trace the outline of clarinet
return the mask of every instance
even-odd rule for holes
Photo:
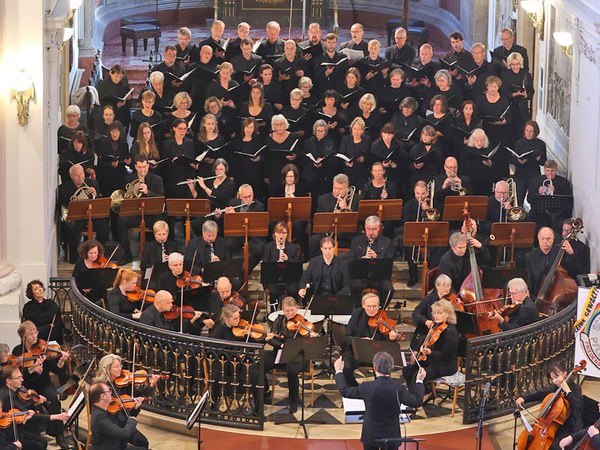
[[[372,251],[373,242],[369,237],[367,241],[367,249],[365,255],[366,257],[371,249]]]
[[[284,248],[283,240],[284,239],[280,238],[279,243],[279,261],[281,261],[283,260]]]
[[[161,262],[164,262],[165,260],[166,253],[165,246],[164,242],[161,242]]]
[[[214,258],[215,254],[214,250],[214,246],[213,242],[210,242],[210,261],[211,263],[214,262]]]

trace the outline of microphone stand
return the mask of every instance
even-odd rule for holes
[[[478,443],[478,450],[482,449],[483,422],[484,417],[486,400],[491,386],[490,382],[487,382],[485,386],[480,407],[478,418],[478,426],[476,435],[476,439]]]

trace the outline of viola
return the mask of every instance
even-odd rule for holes
[[[91,263],[91,268],[107,268],[116,269],[119,267],[114,263],[112,263],[103,256],[101,256]]]
[[[464,312],[465,308],[461,301],[460,303],[455,293],[450,293],[440,298],[447,300],[459,311]]]
[[[422,348],[419,352],[418,357],[419,361],[424,361],[427,359],[428,355],[421,350],[428,348],[429,348],[435,344],[439,339],[442,333],[448,328],[448,324],[445,322],[437,325],[434,324],[430,329],[424,341]]]
[[[196,312],[193,307],[189,306],[183,306],[183,308],[178,306],[173,306],[171,310],[166,312],[163,312],[163,316],[168,320],[172,320],[179,319],[182,315],[184,319],[192,319],[195,315]],[[205,312],[201,311],[197,311],[207,315],[212,315],[212,313]]]
[[[147,383],[148,379],[153,377],[155,374],[149,374],[144,370],[139,370],[134,373],[127,370],[123,370],[120,376],[115,379],[114,382],[116,386],[121,387],[128,386],[133,382],[137,385],[141,385]],[[169,379],[169,375],[158,375],[162,379]]]
[[[398,333],[402,341],[406,340],[405,339],[404,334],[399,332],[395,329],[397,322],[388,317],[386,310],[380,309],[376,314],[368,319],[368,324],[370,328],[373,328],[385,335],[389,334],[392,331]]]
[[[289,319],[286,326],[288,330],[295,332],[297,331],[302,336],[308,336],[314,329],[314,324],[304,319],[302,315],[297,314],[291,319]]]
[[[28,401],[33,400],[31,401],[39,402],[40,400],[40,396],[35,390],[29,389],[26,388],[22,386],[17,391],[17,397],[23,401]]]
[[[177,279],[176,283],[179,288],[183,288],[196,289],[202,286],[203,278],[199,275],[190,275],[190,272],[184,271]]]
[[[153,303],[156,292],[154,290],[150,289],[145,290],[141,290],[137,285],[132,291],[126,291],[126,295],[127,299],[131,302],[139,302],[144,300],[144,296],[146,297],[145,301],[148,303]]]
[[[239,308],[243,308],[244,304],[245,303],[237,291],[230,296],[222,302],[226,305],[229,304],[233,304]]]
[[[111,403],[108,405],[107,410],[110,414],[114,414],[118,413],[121,409],[121,402],[125,408],[125,409],[129,410],[134,409],[135,399],[128,395],[120,395],[120,402],[114,397],[112,397]],[[152,399],[152,397],[144,397],[144,400],[148,401]]]
[[[247,321],[243,319],[240,319],[238,326],[232,328],[233,336],[240,337],[245,337],[249,335],[254,339],[260,339],[268,333],[265,329],[264,325],[258,324],[254,324],[252,325]],[[275,334],[275,336],[281,339],[285,339],[285,336]]]
[[[518,438],[517,446],[518,450],[546,450],[552,445],[558,428],[566,421],[570,414],[571,410],[569,403],[566,399],[562,387],[560,387],[552,394],[548,394],[543,401],[540,408],[540,412],[536,421],[532,423],[533,430],[529,432],[525,428]],[[586,368],[586,361],[582,360],[568,375],[565,381],[568,382],[570,378]]]

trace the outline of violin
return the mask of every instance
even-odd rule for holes
[[[28,411],[21,411],[17,409],[12,409],[7,412],[0,414],[0,428],[4,429],[8,427],[12,424],[13,416],[16,424],[23,424],[25,417],[28,413]],[[34,414],[38,414],[37,410]]]
[[[176,283],[178,288],[182,288],[196,289],[202,286],[203,278],[199,275],[190,275],[190,272],[184,271],[177,279]]]
[[[107,411],[111,414],[117,414],[121,409],[121,402],[125,408],[125,409],[130,410],[134,409],[135,399],[128,395],[120,395],[120,402],[114,397],[112,397],[111,402],[107,407]],[[152,399],[152,397],[144,397],[144,400],[148,401]]]
[[[139,370],[134,373],[127,370],[123,370],[120,376],[114,380],[114,384],[119,387],[129,386],[133,382],[137,385],[141,385],[147,382],[149,378],[153,378],[154,374],[149,374],[144,370]],[[169,375],[158,375],[162,379],[169,379]]]
[[[448,324],[445,322],[437,325],[432,325],[425,339],[421,350],[419,351],[418,358],[420,361],[424,361],[427,359],[428,355],[423,352],[422,350],[429,348],[435,344],[439,339],[443,331],[444,331],[448,328]]]
[[[168,320],[172,320],[179,319],[182,315],[184,319],[191,319],[195,316],[196,312],[200,312],[205,315],[212,316],[212,313],[200,311],[195,311],[193,307],[189,306],[183,306],[183,308],[178,306],[173,306],[171,310],[166,312],[163,312],[163,316]]]
[[[222,302],[226,305],[231,304],[233,304],[239,308],[243,308],[244,304],[245,303],[237,291],[230,296]]]
[[[460,303],[455,293],[450,293],[446,295],[441,297],[441,298],[449,301],[458,311],[465,312],[465,308],[461,301]]]
[[[293,318],[288,320],[287,325],[287,329],[294,332],[298,331],[301,336],[306,336],[310,335],[310,333],[314,331],[314,324],[304,319],[302,315],[296,314]]]
[[[29,389],[26,388],[22,386],[16,392],[19,399],[23,401],[29,401],[31,400],[35,402],[39,402],[40,400],[40,396],[35,390]]]
[[[18,356],[12,355],[8,355],[8,360],[2,364],[2,367],[12,365],[17,366],[21,366],[25,368],[32,367],[35,363],[39,356],[35,356],[28,352],[26,352]]]
[[[549,448],[554,441],[557,429],[566,421],[570,414],[571,410],[569,403],[566,399],[562,387],[560,387],[552,394],[548,394],[543,401],[540,408],[540,412],[536,421],[532,423],[533,430],[529,432],[524,428],[518,439],[517,446],[518,450],[544,450]],[[581,360],[579,364],[568,375],[565,382],[585,368],[587,364],[585,360]]]
[[[404,334],[399,332],[395,329],[397,322],[388,317],[386,310],[380,309],[376,314],[368,319],[368,324],[370,328],[373,328],[385,335],[386,335],[393,331],[397,333],[402,341],[406,340],[405,339]]]
[[[47,353],[48,358],[61,357],[63,352],[59,344],[48,344],[44,339],[39,339],[38,342],[31,347],[31,354],[35,356],[40,356]],[[69,355],[68,359],[72,358],[73,356],[69,351]]]
[[[99,256],[91,265],[91,268],[107,268],[116,269],[119,267],[114,263],[112,263],[103,256]]]
[[[256,324],[251,325],[249,322],[243,319],[240,319],[238,326],[232,328],[233,336],[240,337],[244,337],[248,336],[248,335],[254,339],[260,339],[268,333],[265,329],[264,325]],[[285,336],[275,334],[275,336],[281,339],[285,339]]]
[[[145,295],[146,298],[145,301],[148,303],[153,303],[156,292],[154,290],[150,289],[145,290],[141,290],[137,285],[132,291],[127,291],[126,294],[127,299],[131,302],[139,302],[143,300]]]

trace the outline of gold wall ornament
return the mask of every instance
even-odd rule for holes
[[[283,3],[287,0],[256,0],[257,3],[261,3],[275,5],[282,3]]]
[[[29,103],[35,96],[35,91],[33,82],[30,77],[29,78],[23,68],[12,84],[10,93],[11,99],[16,100],[17,104],[17,111],[18,121],[21,126],[25,126],[28,122],[29,110]]]

